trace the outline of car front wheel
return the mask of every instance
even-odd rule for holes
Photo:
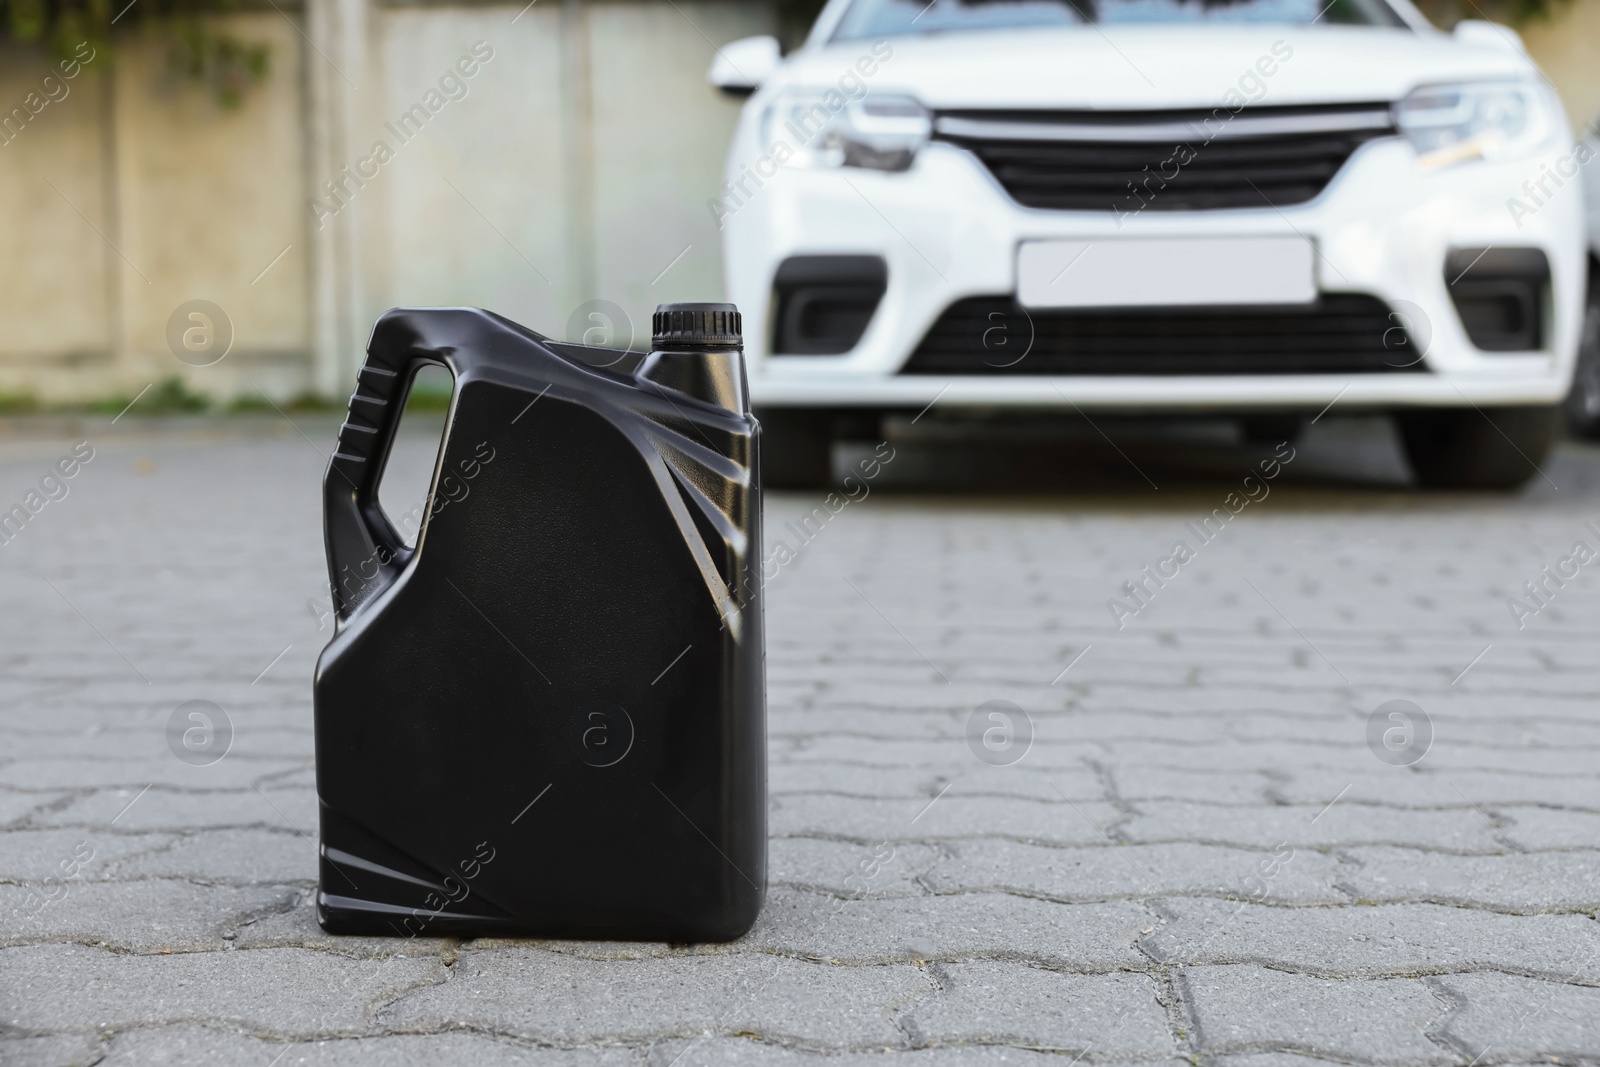
[[[1503,408],[1423,409],[1395,413],[1403,445],[1417,484],[1424,488],[1477,489],[1512,489],[1521,486],[1537,473],[1555,438],[1560,419],[1559,407],[1507,407]]]
[[[762,432],[761,478],[764,488],[782,489],[819,488],[829,484],[832,476],[832,450],[834,431],[834,415],[833,411],[799,408],[761,408],[754,411]]]
[[[1583,322],[1573,384],[1565,404],[1568,426],[1574,435],[1586,438],[1600,438],[1600,277],[1591,277],[1588,288],[1585,315]]]

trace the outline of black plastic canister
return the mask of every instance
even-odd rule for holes
[[[766,877],[764,653],[760,589],[759,429],[748,408],[737,311],[728,304],[677,304],[658,309],[651,355],[558,343],[494,314],[474,309],[395,309],[378,320],[325,481],[325,537],[339,628],[319,660],[315,685],[317,778],[321,815],[319,921],[329,932],[397,936],[519,935],[685,941],[730,940],[750,928],[762,903]],[[446,480],[467,487],[444,507],[434,502],[411,550],[377,504],[377,487],[412,378],[427,363],[445,366],[456,384],[430,500],[441,501]]]

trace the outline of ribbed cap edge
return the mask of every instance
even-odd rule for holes
[[[653,316],[653,348],[742,347],[742,318],[735,305],[728,303],[673,303],[658,306]]]

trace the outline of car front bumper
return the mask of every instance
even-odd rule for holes
[[[1534,204],[1522,186],[1555,166],[1569,146],[1552,142],[1543,155],[1510,163],[1476,162],[1424,170],[1406,140],[1387,137],[1361,146],[1324,191],[1308,203],[1278,208],[1144,212],[1119,219],[1112,213],[1034,210],[1016,205],[979,161],[954,145],[934,141],[905,173],[783,168],[724,220],[730,295],[745,312],[752,399],[757,405],[920,409],[936,401],[944,408],[1079,407],[1130,411],[1318,409],[1332,402],[1368,407],[1552,404],[1561,401],[1571,382],[1586,270],[1581,199],[1575,179],[1558,188],[1530,213],[1512,214],[1511,198]],[[1056,238],[1095,242],[1128,237],[1183,238],[1298,235],[1313,241],[1318,291],[1372,295],[1410,320],[1421,319],[1429,336],[1420,373],[1131,375],[901,374],[901,368],[946,307],[966,297],[1015,294],[1018,247],[1022,241]],[[880,255],[888,263],[888,286],[866,331],[851,352],[835,356],[770,356],[773,277],[780,263],[793,255]],[[1471,343],[1450,296],[1444,263],[1451,249],[1509,247],[1543,250],[1551,268],[1541,349],[1524,352],[1484,352]]]

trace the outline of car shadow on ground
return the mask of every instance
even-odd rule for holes
[[[1328,417],[1303,425],[1296,435],[1248,439],[1234,420],[1134,419],[1070,414],[1055,421],[966,424],[889,420],[884,427],[885,444],[851,440],[835,450],[835,480],[872,471],[871,460],[891,456],[870,480],[871,490],[897,494],[986,496],[1021,495],[1116,498],[1121,505],[1142,499],[1157,506],[1180,494],[1237,490],[1247,476],[1275,470],[1271,490],[1290,489],[1303,499],[1365,498],[1375,502],[1397,495],[1435,500],[1459,494],[1417,493],[1392,422],[1381,416]],[[1600,454],[1594,445],[1565,441],[1519,491],[1495,494],[1509,500],[1557,494],[1556,483],[1569,488],[1589,485],[1587,456]]]

